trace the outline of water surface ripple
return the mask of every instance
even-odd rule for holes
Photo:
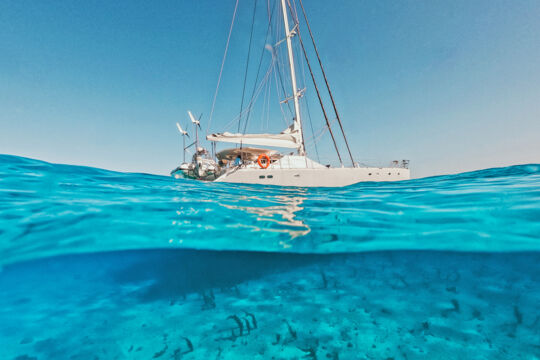
[[[55,255],[157,248],[172,249],[240,250],[309,253],[332,253],[385,250],[439,250],[495,252],[540,250],[540,165],[522,165],[391,183],[363,183],[339,189],[313,188],[289,188],[197,182],[156,175],[121,173],[82,166],[60,165],[16,156],[0,155],[0,260],[5,264]]]

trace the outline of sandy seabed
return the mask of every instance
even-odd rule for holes
[[[371,359],[540,359],[540,253],[476,254],[418,251],[404,251],[322,256],[239,252],[169,251],[156,250],[65,256],[7,266],[0,274],[0,359]]]

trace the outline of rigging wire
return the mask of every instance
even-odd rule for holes
[[[333,106],[343,137],[350,157],[354,168],[355,164],[348,142],[342,125],[333,96],[331,91],[329,85],[322,63],[315,43],[314,39],[305,10],[303,4],[302,0],[299,0],[306,23],[313,45],[323,76]]]
[[[270,13],[269,8],[268,10],[269,15],[268,24],[265,37],[264,45],[259,60],[256,78],[252,90],[250,104],[253,102],[258,80],[263,59],[266,48],[266,45],[271,28],[271,23],[274,13],[275,6]],[[249,106],[243,131],[244,135],[246,133],[247,127],[249,120],[251,112],[251,106]],[[269,0],[268,5],[269,7]],[[272,60],[273,62],[273,57]]]
[[[268,84],[266,84],[263,95],[262,108],[262,110],[260,118],[260,124],[261,124],[260,128],[261,132],[263,131],[264,127],[264,122],[265,118],[264,117],[266,109],[266,101],[268,94]]]
[[[312,137],[312,139],[315,139],[315,135],[314,131],[312,118],[310,113],[310,109],[308,101],[307,92],[306,92],[304,96],[304,101],[306,112],[307,113],[311,131]],[[302,82],[303,88],[306,88],[306,77],[305,72],[306,72],[304,63],[303,61],[299,61],[302,70],[301,75],[302,73]],[[313,140],[313,144],[318,162],[320,163],[320,158],[318,150],[317,142]],[[297,41],[296,45],[296,49],[297,55],[299,52],[299,45]],[[297,56],[298,59],[300,59],[300,56]],[[296,10],[294,15],[296,16]],[[294,0],[293,0],[293,4],[294,4]]]
[[[303,43],[300,31],[299,26],[297,26],[297,32],[299,39],[300,44],[312,79],[321,108],[322,109],[326,124],[331,136],[335,149],[341,165],[343,165],[343,163],[339,150],[338,146],[331,128],[331,125],[326,112],[318,87],[316,83],[314,75]],[[288,2],[289,8],[294,20],[295,24],[298,25],[298,18],[294,17],[294,14],[291,8],[290,2]]]
[[[265,88],[265,91],[263,99],[263,106],[261,114],[261,131],[263,132],[268,130],[269,124],[269,111],[270,107],[271,89],[271,81],[267,81]]]
[[[268,78],[273,68],[275,68],[274,75],[279,98],[279,84],[286,100],[287,95],[281,70],[282,62],[274,48],[280,44],[279,42],[272,47],[272,62],[261,84],[257,86],[258,79],[265,49],[263,48],[259,62],[256,79],[253,87],[250,101],[245,110],[243,108],[251,48],[257,2],[257,0],[255,0],[253,14],[244,81],[240,111],[238,119],[238,132],[241,126],[243,113],[246,113],[246,119],[244,127],[244,134],[246,131],[253,104],[260,93],[264,85],[269,86]],[[317,95],[327,123],[327,128],[330,132],[341,164],[343,164],[334,136],[331,129],[331,125],[323,105],[306,51],[300,35],[298,19],[298,14],[296,11],[296,4],[294,0],[295,7],[294,12],[289,0],[287,0],[288,6],[296,25],[296,30],[299,36],[300,43],[309,69],[312,80],[316,89]],[[354,162],[334,100],[318,52],[303,5],[302,0],[299,0],[310,35],[317,57],[336,115],[343,136],[354,167]],[[225,62],[237,12],[239,0],[236,0],[235,6],[219,74],[216,88],[213,99],[209,122],[207,129],[207,134],[211,126],[214,111]],[[306,99],[307,112],[314,141],[317,157],[320,161],[319,155],[316,143],[320,137],[325,133],[326,128],[319,134],[315,136],[311,117],[308,104]],[[268,7],[269,19],[265,42],[268,37],[275,8],[274,6],[270,14],[270,1],[268,1]],[[294,117],[289,101],[285,101],[289,110],[290,114]],[[265,89],[264,101],[269,101],[270,96]],[[285,120],[285,114],[280,101],[281,111]],[[279,38],[280,30],[276,30],[276,39]],[[304,86],[305,84],[305,73],[304,76]],[[269,114],[269,105],[267,110]],[[303,71],[305,71],[302,63]],[[276,26],[277,29],[281,27]]]
[[[306,108],[310,125],[311,130],[313,139],[315,140],[315,136],[314,131],[312,120],[310,113],[307,96],[305,99]],[[316,141],[313,141],[314,149],[315,147],[315,151],[317,158],[317,160],[320,164],[320,158]]]
[[[316,133],[314,138],[308,140],[318,143],[320,141],[324,134],[328,131],[328,127],[324,126],[325,127],[321,127]],[[331,124],[332,124],[337,121],[337,119],[333,119],[331,122]]]
[[[251,48],[254,28],[256,11],[257,7],[257,0],[255,0],[254,3],[253,13],[250,34],[248,49],[246,64],[244,77],[242,93],[240,111],[240,116],[239,116],[237,132],[240,132],[240,130],[242,119],[242,111],[243,109],[245,92],[248,73],[250,56],[251,52]]]
[[[269,80],[270,76],[272,73],[272,67],[273,65],[271,64],[268,69],[263,79],[256,89],[254,97],[252,98],[250,102],[243,111],[242,114],[246,113],[251,110],[255,102],[258,98],[262,90],[265,85]],[[225,126],[225,129],[230,129],[233,125],[235,123],[238,121],[238,116],[234,118]]]
[[[267,109],[266,114],[266,131],[268,131],[270,122],[270,108],[272,90],[271,87],[271,81],[268,81],[267,85],[268,93],[266,109]]]
[[[277,94],[278,98],[279,96],[280,85],[283,93],[283,97],[287,99],[287,93],[285,89],[285,86],[281,72],[279,53],[275,49],[275,45],[271,45],[272,57],[272,63],[274,70],[275,68],[274,75],[276,82]],[[266,48],[266,41],[268,38],[269,32],[271,29],[275,31],[274,39],[279,39],[281,34],[281,27],[276,23],[280,20],[276,19],[275,18],[276,26],[272,27],[272,20],[275,10],[276,6],[274,6],[270,15],[265,43],[265,47],[261,53],[260,64]],[[281,101],[280,103],[280,109],[282,113],[285,124],[285,126],[289,126],[289,124],[286,120],[286,116]],[[247,126],[249,121],[249,113],[245,121],[243,132],[245,134],[247,130]],[[286,102],[291,117],[294,117],[293,111],[289,102]],[[277,5],[277,1],[275,4]]]
[[[213,113],[214,112],[215,104],[218,93],[219,88],[223,70],[227,54],[231,36],[238,8],[239,0],[236,0],[235,6],[231,23],[229,31],[225,49],[224,54],[222,61],[217,84],[213,99],[212,104],[209,120],[206,133],[208,134],[211,125]]]
[[[304,95],[304,102],[306,111],[308,118],[311,131],[312,139],[315,139],[315,135],[314,130],[312,118],[310,113],[310,109],[308,101],[307,90]],[[301,70],[302,80],[302,86],[304,89],[307,87],[306,80],[306,71],[305,66],[303,61],[299,61],[302,71]],[[313,146],[315,150],[317,160],[320,164],[320,158],[318,150],[317,141],[313,141]],[[299,41],[295,43],[296,58],[298,59],[302,58],[298,55],[300,52],[299,47],[300,49]],[[294,8],[293,20],[297,18],[296,5],[293,0]]]
[[[281,72],[282,67],[285,67],[283,59],[280,59],[279,55],[275,49],[278,44],[274,44],[274,52],[276,55],[277,60],[276,65],[277,65],[276,69],[279,80],[283,94],[283,98],[287,100],[287,92],[285,89],[285,87],[282,73]],[[276,39],[280,39],[281,37],[281,27],[276,24]],[[290,101],[286,101],[287,106],[289,110],[291,117],[295,118],[294,117],[294,113],[289,102]],[[284,37],[287,34],[283,34]],[[286,55],[282,55],[283,58]]]
[[[300,65],[296,67],[301,71],[298,71],[297,83],[298,91],[302,94],[298,96],[303,98],[302,105],[302,113],[307,112],[308,116],[307,118],[310,123],[310,127],[312,130],[312,136],[313,134],[313,126],[310,114],[309,113],[309,105],[307,99],[307,92],[305,70],[304,62],[300,60],[301,56],[299,42],[293,42],[293,49],[295,62]],[[307,132],[303,131],[302,135],[304,139],[304,144],[306,147],[305,135],[306,137]],[[293,29],[296,29],[298,27],[295,22],[293,13]],[[303,124],[307,123],[306,117],[302,116],[301,120]],[[293,31],[298,31],[297,29]]]
[[[290,126],[289,125],[289,124],[286,119],[287,119],[287,117],[283,108],[283,105],[281,101],[280,100],[279,104],[282,115],[282,119],[284,122],[286,127]],[[274,76],[276,88],[276,92],[278,97],[280,96],[279,90],[280,90],[277,73],[279,71],[274,71]],[[277,60],[276,63],[277,65]]]

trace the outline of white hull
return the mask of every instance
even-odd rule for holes
[[[362,167],[359,168],[289,169],[264,169],[246,168],[229,171],[214,181],[216,182],[274,185],[281,186],[312,187],[341,187],[350,185],[361,182],[374,181],[397,181],[410,179],[410,170],[402,168],[384,168]]]
[[[397,181],[410,179],[410,170],[402,167],[384,167],[328,168],[314,162],[308,159],[307,167],[295,167],[293,166],[306,161],[293,161],[290,167],[282,166],[289,163],[288,159],[283,159],[282,163],[273,165],[266,169],[255,166],[242,167],[230,169],[214,181],[219,182],[272,185],[281,186],[310,187],[341,187],[350,185],[361,182],[376,181]],[[296,160],[306,159],[307,158],[295,156]]]

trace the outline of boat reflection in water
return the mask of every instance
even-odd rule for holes
[[[228,209],[244,211],[249,214],[253,214],[257,216],[257,221],[261,221],[261,225],[271,223],[278,225],[277,227],[257,226],[251,226],[254,230],[287,233],[290,235],[290,241],[298,237],[307,235],[311,230],[308,224],[298,218],[296,213],[304,209],[302,205],[306,197],[298,196],[277,195],[274,200],[282,205],[262,206],[241,206],[221,203],[222,206]],[[283,248],[289,248],[293,246],[284,239],[279,242]],[[249,201],[249,197],[242,197],[242,201]]]

